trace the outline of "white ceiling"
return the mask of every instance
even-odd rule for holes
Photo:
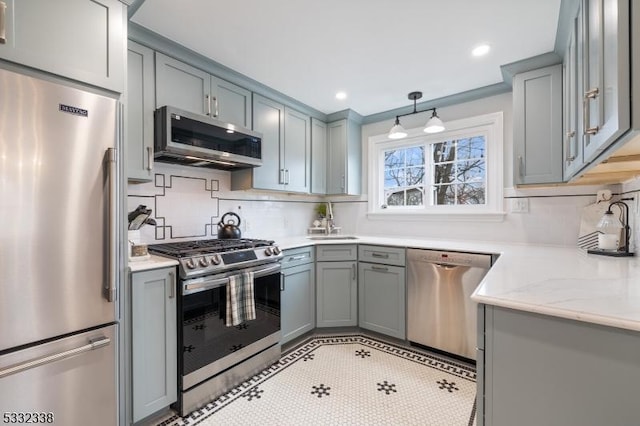
[[[408,105],[407,93],[416,90],[425,92],[421,102],[501,82],[500,66],[553,50],[561,0],[328,0],[320,1],[298,0],[181,0],[146,0],[132,18],[134,22],[325,113],[351,108],[364,116]],[[480,58],[472,57],[471,50],[480,43],[489,43],[492,49],[489,54]],[[347,92],[347,100],[335,100],[335,93],[340,90]]]

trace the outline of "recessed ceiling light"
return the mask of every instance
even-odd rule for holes
[[[482,56],[486,54],[490,51],[490,46],[487,44],[482,44],[475,47],[472,51],[472,55],[478,57],[478,56]]]
[[[339,92],[337,92],[335,96],[337,100],[343,100],[347,98],[347,94],[345,92],[341,91]]]

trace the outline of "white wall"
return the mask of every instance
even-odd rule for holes
[[[634,179],[626,182],[622,185],[623,197],[628,198],[635,198],[631,201],[626,201],[630,209],[630,219],[632,248],[636,253],[640,248],[640,175]]]

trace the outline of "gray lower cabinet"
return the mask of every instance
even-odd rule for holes
[[[126,161],[127,177],[130,181],[145,182],[151,181],[153,174],[154,130],[155,90],[154,57],[153,50],[129,40],[128,49],[126,105],[126,134],[127,154]]]
[[[251,92],[245,89],[178,60],[156,52],[156,108],[168,105],[188,111],[209,116],[213,118],[247,128],[251,128]]]
[[[562,136],[562,65],[556,65],[518,74],[513,77],[513,108],[514,158],[514,183],[521,184],[559,183],[563,181]]]
[[[47,0],[2,0],[0,7],[6,6],[3,22],[4,28],[4,40],[0,39],[0,58],[100,87],[119,93],[123,93],[125,84],[125,66],[127,38],[127,7],[118,0],[67,0],[63,3]]]
[[[478,376],[478,425],[507,426],[572,425],[627,425],[638,424],[637,406],[640,389],[640,333],[621,329],[492,306],[480,305],[479,310],[484,324],[480,323],[477,364]]]
[[[314,250],[312,246],[300,248],[285,250],[282,262],[281,322],[281,344],[286,343],[314,329],[315,325],[315,275]]]
[[[176,288],[175,267],[131,273],[131,296],[132,312],[131,327],[133,407],[133,422],[138,421],[168,406],[177,400],[177,321]]]
[[[406,336],[406,285],[404,264],[405,260],[405,248],[375,246],[359,245],[358,298],[358,311],[360,327],[404,340]]]
[[[317,328],[326,327],[356,326],[358,322],[357,312],[358,308],[357,291],[358,276],[357,265],[357,245],[319,245],[316,249],[316,298]],[[340,258],[340,261],[333,261]]]

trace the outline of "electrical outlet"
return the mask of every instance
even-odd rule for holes
[[[510,199],[510,212],[513,213],[528,213],[529,211],[529,199],[527,198],[514,198]]]

